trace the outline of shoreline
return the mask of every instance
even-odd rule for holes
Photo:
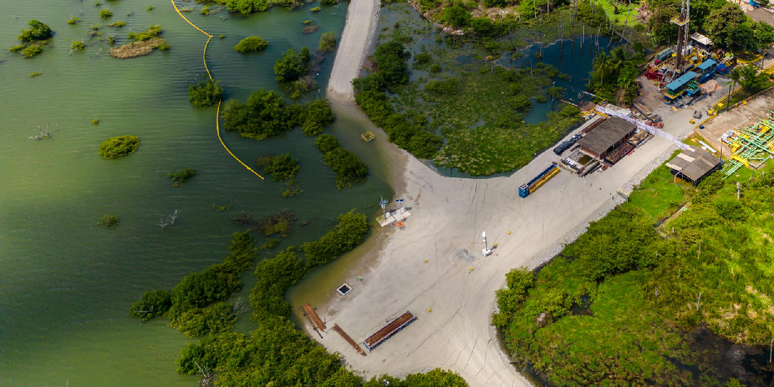
[[[380,0],[352,0],[349,4],[344,29],[338,45],[327,89],[328,98],[343,104],[354,104],[354,89],[351,81],[359,76],[361,69],[371,45],[375,34],[378,21],[380,6]]]

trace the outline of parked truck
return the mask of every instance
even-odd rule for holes
[[[560,172],[559,167],[555,164],[553,164],[529,182],[520,186],[519,189],[519,197],[525,198],[533,193],[548,181]]]

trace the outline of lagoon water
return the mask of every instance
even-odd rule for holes
[[[354,208],[373,216],[380,195],[391,197],[388,156],[374,143],[363,143],[359,133],[373,128],[355,107],[336,107],[337,121],[327,130],[367,163],[371,171],[367,181],[341,191],[336,189],[333,173],[321,163],[319,150],[299,130],[260,142],[224,132],[224,140],[234,153],[251,166],[259,155],[289,152],[300,161],[303,193],[296,198],[281,198],[281,184],[259,179],[230,158],[215,135],[215,108],[195,109],[188,103],[187,87],[205,72],[201,58],[206,37],[179,18],[168,1],[109,1],[98,8],[90,1],[4,1],[0,25],[0,211],[0,386],[192,386],[198,378],[176,374],[174,361],[189,340],[160,320],[142,324],[127,315],[128,306],[145,290],[157,288],[169,289],[187,274],[223,260],[230,234],[240,229],[229,221],[243,211],[260,218],[288,208],[299,218],[290,237],[282,241],[280,248],[317,238],[330,228],[336,215]],[[339,37],[346,17],[346,2],[311,14],[313,3],[294,11],[279,9],[247,17],[223,12],[209,16],[200,16],[195,2],[179,2],[179,6],[194,6],[198,11],[186,14],[194,23],[215,36],[206,51],[210,72],[223,84],[228,98],[246,99],[250,92],[261,88],[280,89],[273,76],[273,64],[287,48],[316,47],[321,33],[332,30]],[[99,41],[111,33],[125,43],[127,31],[142,31],[152,24],[160,24],[171,50],[124,61],[108,57],[108,43]],[[7,51],[30,18],[49,24],[56,34],[40,56],[28,60]],[[101,160],[96,151],[105,138],[126,134],[140,136],[142,145],[134,155],[118,160]],[[231,49],[242,37],[257,34],[271,43],[264,53],[243,55]],[[108,21],[125,20],[127,25],[119,30],[102,26],[102,36],[89,39],[86,34],[94,23],[107,24],[97,16],[101,8],[109,8],[114,16]],[[174,189],[165,173],[187,167],[195,168],[199,175]],[[105,212],[119,216],[122,224],[113,230],[95,225]],[[333,60],[329,55],[316,79],[324,92]],[[175,225],[161,229],[155,224],[175,210],[180,212]],[[47,124],[54,137],[40,141],[28,139]],[[307,18],[322,27],[309,36],[300,32]],[[85,39],[86,51],[69,53],[70,41]],[[252,326],[247,314],[239,318],[238,329],[247,333]],[[228,212],[218,212],[211,206],[234,204]],[[254,282],[247,272],[244,298]],[[71,17],[81,16],[81,22],[73,26],[65,23]],[[319,288],[307,285],[308,292],[319,293]],[[44,75],[29,78],[35,70]]]

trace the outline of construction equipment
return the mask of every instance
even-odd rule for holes
[[[553,164],[537,176],[527,183],[520,186],[519,189],[519,197],[525,198],[533,193],[548,181],[558,174],[560,171],[559,167],[555,164]]]

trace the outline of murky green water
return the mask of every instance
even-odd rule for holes
[[[227,132],[223,138],[235,154],[251,165],[259,154],[289,152],[300,160],[303,192],[298,198],[282,199],[280,184],[259,180],[228,156],[215,137],[215,108],[196,110],[188,103],[187,86],[205,71],[200,58],[206,38],[176,15],[170,3],[163,0],[107,2],[115,20],[126,20],[127,26],[117,32],[122,39],[129,30],[141,31],[151,24],[161,24],[171,50],[124,61],[107,57],[108,44],[86,39],[87,50],[69,55],[70,39],[84,39],[91,25],[101,22],[92,1],[0,1],[4,11],[0,19],[0,115],[0,386],[154,386],[195,385],[196,378],[175,374],[174,359],[188,340],[159,320],[141,325],[125,312],[142,291],[152,288],[170,288],[185,275],[223,259],[229,235],[238,229],[228,221],[244,210],[255,216],[271,215],[284,207],[293,210],[300,222],[282,247],[316,238],[330,227],[332,217],[355,207],[372,215],[379,194],[390,197],[386,157],[374,143],[366,144],[358,136],[369,125],[355,108],[337,108],[338,120],[328,131],[367,162],[371,173],[366,183],[338,192],[332,172],[322,164],[312,139],[296,131],[259,143]],[[186,15],[197,25],[216,36],[209,45],[208,64],[214,76],[222,81],[228,96],[242,99],[260,87],[278,89],[273,77],[273,63],[287,47],[317,46],[321,32],[331,30],[341,35],[347,3],[311,15],[308,6],[298,11],[274,10],[247,18],[223,12],[207,17],[192,12]],[[57,34],[41,56],[26,60],[7,51],[26,22],[34,17],[50,25]],[[142,145],[132,157],[106,162],[95,153],[104,138],[125,134],[139,135]],[[240,38],[256,34],[271,42],[262,54],[243,56],[231,50]],[[186,167],[197,169],[200,175],[174,189],[165,173]],[[35,126],[49,123],[54,138],[38,142],[29,139]],[[121,225],[111,231],[95,224],[105,212],[121,217]],[[161,229],[155,223],[177,209],[180,214],[174,226]],[[302,20],[313,19],[322,27],[316,34],[302,35]],[[328,58],[317,80],[323,92],[333,58]],[[211,204],[234,204],[229,212],[216,212]],[[251,325],[246,315],[239,321],[239,330],[249,330]],[[66,25],[67,19],[84,12],[77,26]],[[32,71],[44,72],[40,77],[29,79]],[[253,282],[248,274],[244,296]],[[103,27],[103,38],[114,29]],[[92,118],[102,119],[99,125],[91,125]],[[301,221],[312,223],[300,228]]]

